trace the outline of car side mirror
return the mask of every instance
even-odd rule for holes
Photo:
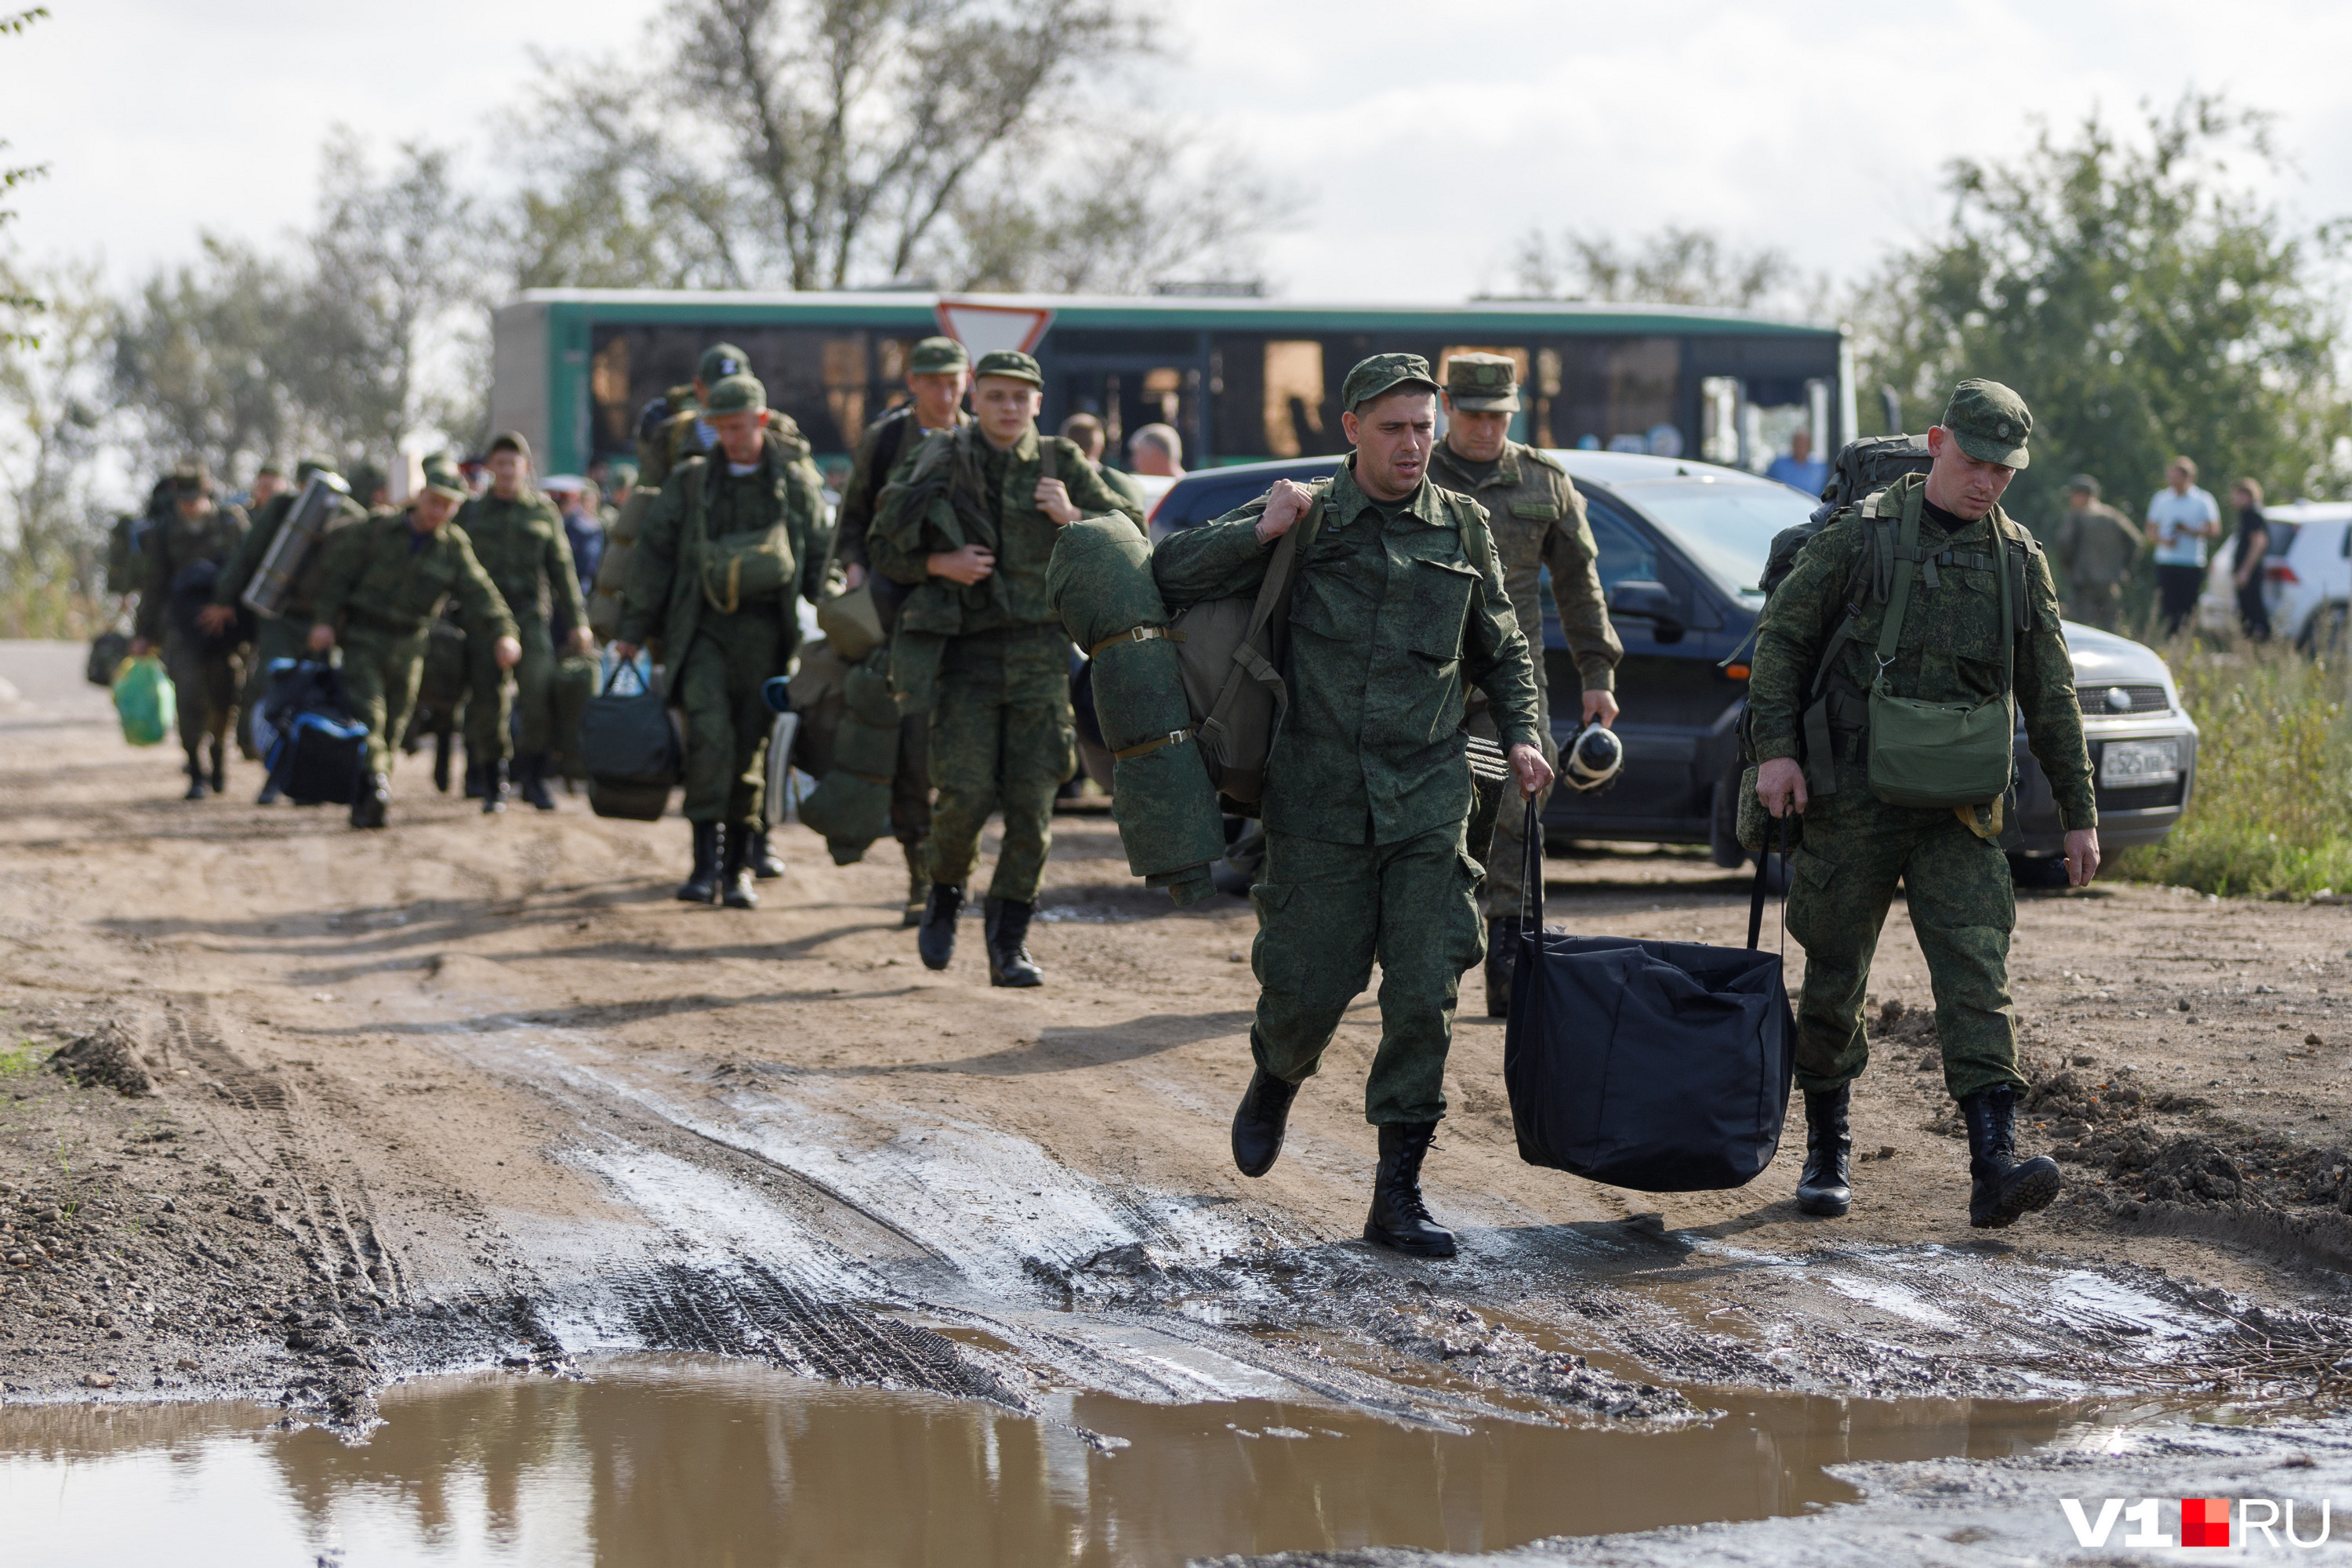
[[[1609,594],[1608,607],[1612,616],[1651,620],[1655,639],[1667,644],[1680,640],[1685,631],[1673,594],[1666,586],[1654,581],[1627,580],[1619,582]]]

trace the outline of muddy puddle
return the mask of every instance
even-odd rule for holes
[[[971,1401],[815,1384],[772,1371],[692,1357],[633,1357],[595,1363],[583,1380],[501,1374],[429,1380],[384,1391],[382,1426],[355,1447],[320,1429],[282,1430],[255,1405],[61,1405],[0,1412],[0,1516],[12,1563],[521,1563],[642,1568],[685,1563],[819,1564],[1175,1564],[1198,1555],[1372,1545],[1492,1551],[1538,1538],[1801,1512],[1855,1495],[1822,1468],[1848,1460],[2008,1457],[2073,1436],[2089,1424],[2079,1407],[1956,1401],[1870,1402],[1812,1396],[1724,1396],[1716,1420],[1661,1433],[1492,1422],[1450,1430],[1396,1424],[1325,1405],[1263,1401],[1160,1405],[1087,1394],[1049,1398],[1042,1420]]]

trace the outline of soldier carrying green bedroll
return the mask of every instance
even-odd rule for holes
[[[219,633],[234,623],[243,596],[289,519],[303,488],[316,474],[337,472],[331,459],[314,457],[298,462],[294,489],[273,496],[252,519],[252,525],[215,583],[212,604],[198,618],[208,632]],[[243,712],[251,713],[267,690],[269,667],[277,661],[306,658],[320,567],[326,552],[323,542],[291,585],[278,616],[257,617],[254,646],[241,703]],[[344,496],[325,525],[325,535],[366,520],[367,511],[360,500]],[[275,774],[266,777],[257,805],[273,805],[280,796]]]
[[[961,343],[951,337],[935,336],[916,342],[909,353],[905,380],[910,399],[869,424],[857,444],[836,513],[835,555],[843,565],[845,586],[853,590],[868,582],[867,540],[878,499],[890,480],[903,475],[929,434],[955,431],[970,421],[961,405],[971,383],[969,355]],[[901,928],[917,926],[929,897],[928,846],[932,815],[928,756],[929,714],[914,712],[902,715],[897,764],[892,776],[890,819],[908,871],[908,889]],[[886,636],[894,630],[902,588],[884,577],[874,580],[875,602]]]
[[[2021,1089],[2006,963],[2015,918],[2012,873],[1998,839],[2014,804],[2012,735],[2018,715],[2063,816],[2069,881],[2087,886],[2100,863],[2095,805],[2074,680],[2053,584],[2041,546],[1998,505],[2014,473],[2026,466],[2032,416],[2018,394],[1994,382],[1962,381],[1927,441],[1933,465],[1846,509],[1803,546],[1761,616],[1749,697],[1758,798],[1772,817],[1801,813],[1786,923],[1807,954],[1798,1013],[1795,1078],[1805,1097],[1809,1147],[1796,1197],[1803,1213],[1836,1216],[1851,1207],[1849,1092],[1868,1061],[1863,1009],[1872,959],[1898,881],[1929,971],[1948,1092],[1958,1102],[1970,1140],[1971,1226],[1999,1227],[2050,1204],[2062,1184],[2049,1157],[2016,1160],[2014,1118]]]
[[[341,645],[342,686],[354,718],[366,725],[369,780],[356,795],[350,811],[353,827],[384,826],[394,752],[414,707],[432,625],[454,595],[470,641],[491,645],[499,666],[510,668],[521,657],[516,627],[497,589],[475,556],[465,532],[451,521],[470,492],[448,458],[436,455],[423,465],[424,488],[404,511],[382,513],[334,534],[324,547],[308,651],[317,657]]]
[[[504,669],[485,650],[469,642],[465,735],[467,754],[466,797],[481,799],[485,814],[504,810],[509,754],[516,788],[527,803],[542,812],[556,809],[545,778],[554,743],[557,654],[550,631],[551,616],[559,616],[570,627],[570,652],[592,654],[593,642],[566,531],[556,505],[530,484],[530,454],[526,437],[511,430],[494,437],[487,456],[490,489],[463,504],[456,520],[499,591],[516,626],[521,654],[509,688]]]
[[[1048,600],[1045,574],[1059,529],[1082,518],[1122,514],[1140,530],[1140,515],[1068,441],[1036,430],[1044,379],[1036,361],[1024,352],[992,351],[975,365],[972,425],[929,436],[883,496],[867,542],[873,570],[910,590],[899,610],[892,654],[892,685],[904,710],[930,715],[929,762],[936,791],[928,867],[930,888],[917,942],[925,966],[941,971],[951,962],[958,919],[987,818],[1001,808],[1004,829],[985,908],[984,941],[992,985],[1036,986],[1044,978],[1024,942],[1050,848],[1053,799],[1076,768],[1068,635]]]
[[[226,789],[225,742],[236,710],[237,689],[233,623],[212,631],[197,608],[208,599],[208,584],[244,540],[249,526],[242,510],[215,500],[208,469],[199,458],[181,463],[173,473],[173,510],[148,530],[142,548],[147,576],[139,600],[131,653],[137,658],[159,644],[178,695],[177,718],[189,781],[184,798],[196,801]],[[209,745],[209,766],[199,753]]]
[[[1442,1086],[1462,974],[1480,959],[1484,933],[1475,900],[1483,869],[1465,851],[1474,793],[1461,728],[1469,687],[1482,689],[1523,801],[1552,782],[1539,741],[1533,660],[1507,594],[1484,508],[1428,479],[1439,388],[1422,357],[1386,353],[1358,363],[1342,384],[1343,431],[1356,450],[1335,476],[1307,488],[1280,480],[1267,496],[1206,526],[1179,531],[1160,545],[1154,574],[1171,608],[1257,591],[1280,536],[1301,529],[1288,611],[1287,709],[1267,760],[1261,804],[1267,847],[1264,874],[1250,894],[1260,923],[1252,960],[1261,990],[1250,1038],[1255,1070],[1232,1125],[1233,1154],[1244,1175],[1260,1177],[1275,1165],[1298,1086],[1316,1071],[1345,1013],[1380,963],[1382,1036],[1365,1086],[1365,1119],[1378,1128],[1380,1159],[1365,1239],[1413,1256],[1452,1257],[1454,1236],[1433,1220],[1420,1193],[1419,1172],[1446,1107]]]
[[[794,599],[816,603],[822,595],[831,543],[819,477],[803,445],[785,446],[770,437],[765,387],[750,374],[733,374],[711,387],[707,409],[719,446],[707,457],[689,457],[664,481],[641,526],[613,652],[625,664],[651,638],[661,638],[671,700],[685,713],[686,784],[683,810],[692,831],[693,868],[677,897],[749,910],[759,901],[751,885],[761,831],[766,750],[773,719],[761,692],[767,680],[788,672],[802,633]]]
[[[1510,601],[1528,639],[1537,684],[1538,742],[1549,764],[1559,765],[1549,716],[1538,587],[1545,568],[1580,686],[1583,721],[1612,727],[1619,715],[1612,680],[1623,649],[1609,618],[1583,499],[1556,458],[1507,437],[1512,417],[1520,408],[1515,361],[1505,355],[1472,353],[1453,354],[1444,366],[1447,432],[1428,463],[1431,482],[1476,500],[1487,515]],[[1502,785],[1481,786],[1469,829],[1469,852],[1486,868],[1479,904],[1487,923],[1485,983],[1487,1016],[1507,1016],[1511,963],[1521,922],[1525,818],[1522,811],[1504,808]],[[1492,741],[1501,739],[1481,694],[1472,694],[1467,732]],[[1550,793],[1548,788],[1538,799],[1539,814]]]

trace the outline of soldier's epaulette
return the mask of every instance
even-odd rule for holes
[[[1563,461],[1544,448],[1534,447],[1528,447],[1524,449],[1523,457],[1564,477],[1569,473]]]

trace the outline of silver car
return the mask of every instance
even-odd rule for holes
[[[2199,731],[2181,703],[2171,674],[2155,649],[2094,627],[2066,621],[2063,626],[2075,673],[2077,693],[2093,769],[2102,851],[2161,841],[2182,817],[2193,790]],[[2015,740],[2019,765],[2018,821],[2005,839],[2022,884],[2063,885],[2063,826],[2047,779],[2032,759],[2021,727]]]

